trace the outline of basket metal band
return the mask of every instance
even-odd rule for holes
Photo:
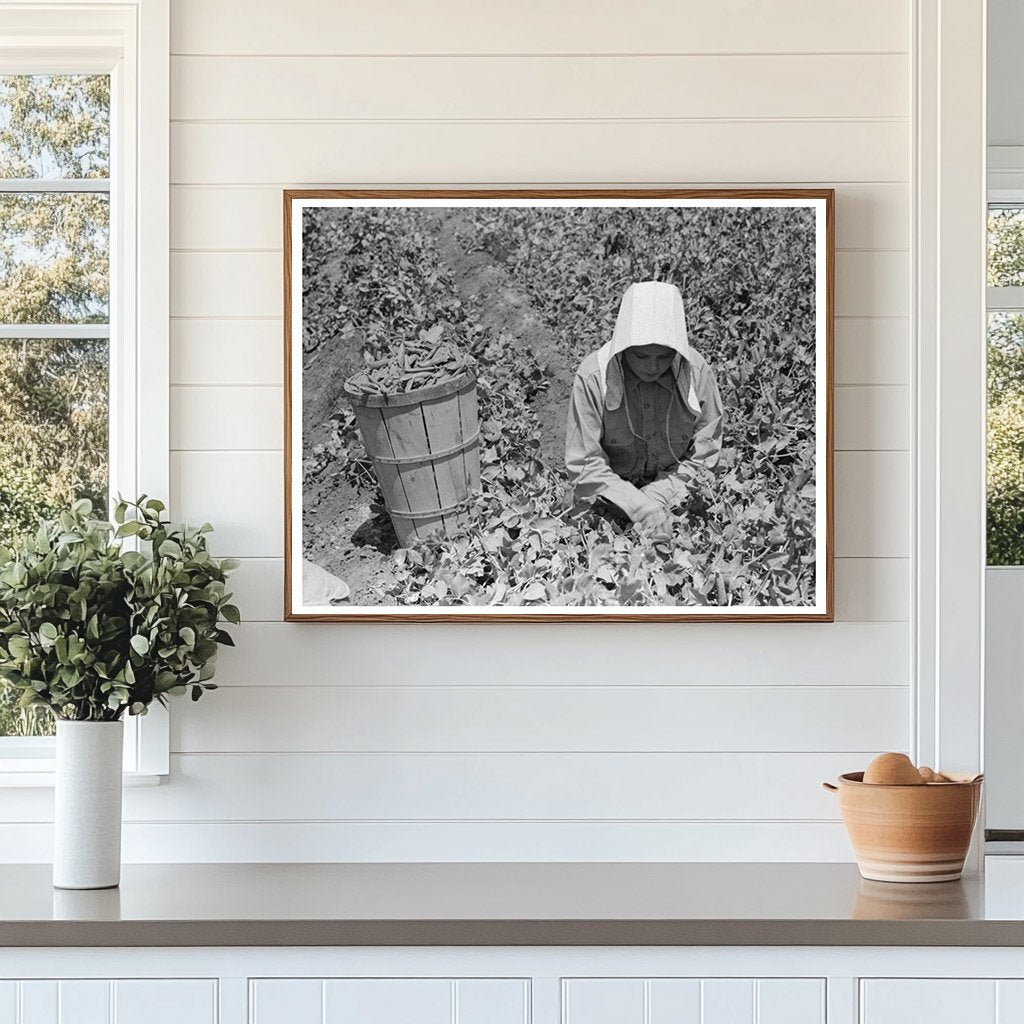
[[[411,512],[407,511],[388,509],[389,514],[393,517],[402,519],[413,520],[425,519],[448,515],[465,509],[469,504],[468,500],[463,500],[452,505],[432,510]]]
[[[450,448],[441,451],[425,453],[421,455],[394,457],[376,455],[372,456],[373,461],[391,465],[406,465],[429,462],[452,455],[469,448],[479,440],[479,429],[471,437]]]

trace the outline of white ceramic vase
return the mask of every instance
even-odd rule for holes
[[[123,722],[58,721],[56,727],[56,775],[53,886],[68,889],[97,889],[119,885],[121,853]]]

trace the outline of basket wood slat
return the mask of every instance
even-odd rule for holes
[[[405,547],[415,539],[438,533],[454,537],[464,530],[469,515],[466,507],[470,494],[480,489],[480,461],[476,370],[469,370],[449,381],[418,391],[389,395],[366,394],[346,383],[346,395],[352,403],[363,442],[373,466],[400,543]]]

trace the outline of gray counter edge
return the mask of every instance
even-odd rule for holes
[[[137,947],[438,946],[902,946],[1024,947],[1024,922],[961,920],[844,921],[712,920],[398,920],[376,921],[273,920],[169,921],[65,921],[5,922],[0,925],[0,947]]]

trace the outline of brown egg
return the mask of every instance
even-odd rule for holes
[[[924,785],[925,781],[907,755],[900,753],[884,753],[875,758],[868,766],[862,779],[865,783],[881,785]]]

